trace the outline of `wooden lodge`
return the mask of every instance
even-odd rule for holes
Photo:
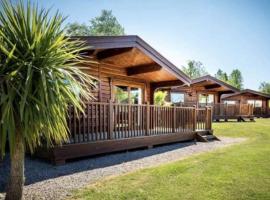
[[[184,85],[189,86],[191,81],[186,75],[144,41],[137,36],[103,36],[99,37],[78,37],[89,46],[88,51],[84,53],[97,62],[88,66],[87,72],[98,79],[98,89],[93,92],[96,100],[91,102],[87,102],[85,112],[76,117],[73,108],[69,108],[68,123],[70,134],[69,141],[63,145],[48,149],[42,149],[37,152],[38,155],[50,159],[57,164],[63,164],[65,160],[74,158],[145,147],[150,147],[161,144],[196,139],[203,141],[207,141],[208,136],[213,137],[211,123],[212,109],[207,106],[203,108],[172,106],[157,106],[153,105],[153,101],[154,91],[160,88]]]
[[[169,91],[170,97],[169,101],[171,101],[175,103],[181,103],[185,105],[199,105],[197,104],[206,105],[211,105],[214,103],[221,103],[221,96],[225,94],[232,94],[239,91],[238,89],[232,86],[209,75],[207,75],[192,80],[190,84],[191,85],[181,85],[183,86],[172,87]],[[177,102],[177,96],[179,96],[180,98],[180,94],[181,95],[180,102]],[[174,99],[174,95],[176,99],[175,101]]]
[[[226,95],[223,97],[222,98],[222,102],[228,104],[232,105],[247,104],[252,105],[253,109],[253,115],[256,117],[270,117],[270,95],[266,94],[256,91],[248,89],[232,94]]]
[[[169,96],[168,101],[170,101],[177,105],[184,106],[195,106],[201,108],[207,106],[211,106],[213,109],[213,120],[218,121],[222,119],[226,121],[230,119],[236,119],[239,121],[247,119],[253,120],[254,115],[253,114],[254,110],[252,105],[247,102],[239,102],[234,104],[225,102],[221,99],[225,96],[232,96],[241,92],[236,88],[228,84],[209,75],[207,75],[202,77],[192,80],[190,85],[184,85],[176,87],[173,87],[168,90]]]

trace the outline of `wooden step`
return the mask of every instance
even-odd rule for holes
[[[198,132],[196,139],[201,142],[208,142],[214,140],[220,140],[214,135],[210,134],[204,135],[200,135]]]
[[[208,141],[212,140],[216,140],[218,138],[216,136],[212,135],[204,135],[203,137],[207,139]]]

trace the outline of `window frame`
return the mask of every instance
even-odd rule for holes
[[[131,104],[131,88],[137,88],[141,89],[141,104],[143,104],[145,99],[145,86],[142,82],[142,84],[138,83],[133,83],[126,81],[113,81],[112,86],[112,101],[115,102],[116,102],[115,94],[114,89],[115,86],[120,86],[129,88],[128,89],[128,104]],[[119,104],[121,104],[120,102]]]
[[[248,104],[252,104],[254,108],[262,108],[263,106],[263,100],[259,99],[248,99],[247,102]],[[256,106],[256,102],[258,102],[259,101],[261,106]],[[252,103],[248,103],[251,102],[252,101]]]
[[[216,99],[215,94],[211,93],[199,93],[198,96],[198,103],[201,104],[206,104],[206,105],[210,104],[214,104],[215,102],[215,97]],[[205,103],[201,103],[200,100],[200,95],[205,95],[206,97],[206,102]],[[209,101],[208,103],[209,95],[213,95],[213,102],[210,103]]]
[[[170,99],[171,103],[175,104],[180,103],[185,103],[185,95],[187,95],[183,92],[170,92]],[[183,95],[183,102],[179,101],[180,102],[173,102],[172,99],[172,94],[178,94]]]

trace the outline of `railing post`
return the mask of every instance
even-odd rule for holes
[[[209,130],[212,130],[212,111],[213,113],[211,106],[209,109],[210,116],[209,121],[209,128],[208,126]]]
[[[173,117],[172,124],[173,122],[172,131],[174,134],[176,131],[176,107],[177,106],[173,105]]]
[[[212,108],[211,107],[207,107],[206,110],[206,130],[211,130],[212,128]]]
[[[131,123],[132,125],[131,118],[131,103],[129,103],[128,108],[128,131],[131,131]]]
[[[250,114],[253,115],[254,113],[254,108],[253,104],[250,104],[251,111]]]
[[[149,102],[147,102],[146,109],[146,135],[147,135],[151,134],[149,133],[150,121],[150,106]]]
[[[109,102],[109,110],[108,123],[109,129],[108,127],[109,135],[109,139],[113,139],[113,132],[114,124],[113,109],[113,103],[111,99]]]
[[[227,115],[228,105],[226,102],[224,105],[224,116],[226,119]]]
[[[193,131],[196,131],[197,119],[197,109],[195,105],[193,108]]]
[[[242,103],[240,103],[239,106],[239,115],[241,115],[242,111]]]
[[[204,117],[206,117],[205,122],[205,128],[207,131],[209,124],[209,119],[208,106],[206,106],[205,109],[206,116]]]

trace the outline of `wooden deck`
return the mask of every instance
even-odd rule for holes
[[[227,121],[231,119],[236,119],[239,121],[245,121],[245,119],[254,120],[254,116],[253,111],[254,113],[253,105],[249,104],[226,104],[220,103],[218,104],[214,104],[213,107],[213,120],[219,121],[220,119]]]
[[[70,132],[69,140],[63,145],[48,149],[39,149],[37,155],[51,160],[56,164],[63,164],[68,159],[107,153],[131,149],[146,147],[162,144],[190,140],[196,139],[197,133],[204,134],[212,134],[212,109],[208,107],[203,108],[167,106],[167,107],[145,104],[141,105],[129,104],[121,104],[109,103],[91,102],[86,105],[85,113],[76,114],[73,107],[69,108],[68,124]]]

